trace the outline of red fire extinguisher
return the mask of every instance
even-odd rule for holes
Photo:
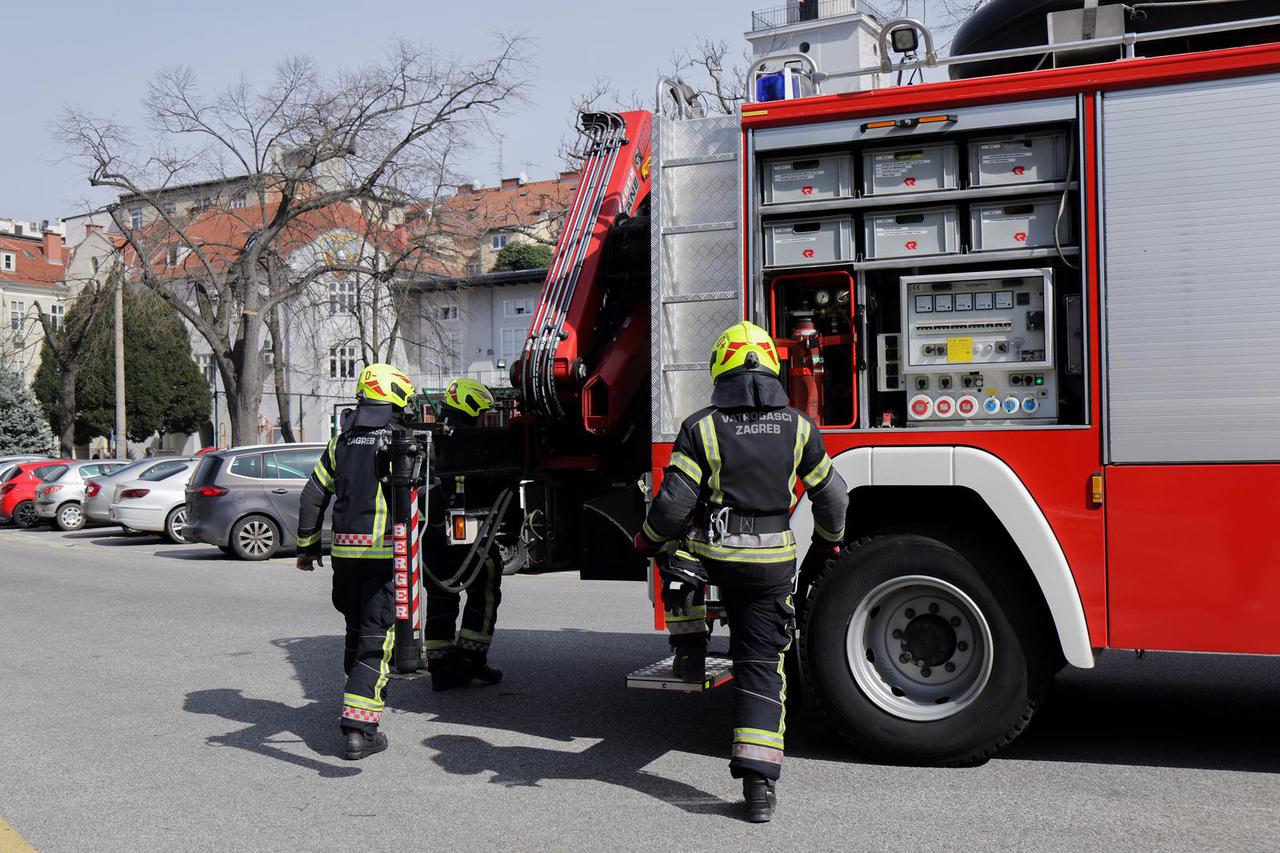
[[[821,424],[822,379],[825,373],[821,348],[821,337],[810,317],[797,317],[790,336],[795,342],[790,355],[789,376],[789,394],[791,405],[805,413],[817,423]]]

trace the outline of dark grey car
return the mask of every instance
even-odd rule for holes
[[[325,444],[268,445],[235,448],[206,454],[186,488],[188,512],[184,533],[189,540],[215,545],[226,553],[244,560],[266,560],[282,548],[295,548],[300,493]],[[327,526],[323,534],[327,541],[329,531]]]

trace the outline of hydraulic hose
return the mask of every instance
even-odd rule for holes
[[[488,512],[477,536],[457,572],[448,578],[442,579],[436,577],[424,560],[423,575],[439,589],[455,594],[460,594],[474,582],[481,571],[496,538],[498,527],[498,520],[504,516],[513,496],[512,489],[508,488],[501,493]]]

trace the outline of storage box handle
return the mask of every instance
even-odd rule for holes
[[[1031,204],[1022,204],[1018,205],[1010,205],[1003,208],[1004,215],[1012,216],[1017,215],[1027,215],[1034,212],[1035,206]]]
[[[896,223],[900,225],[913,224],[919,224],[924,222],[925,218],[924,214],[903,214],[895,217]]]
[[[792,162],[792,169],[799,171],[815,169],[820,166],[820,159],[810,159],[808,160],[798,160]]]
[[[919,160],[924,158],[926,152],[922,149],[908,150],[898,151],[894,153],[894,158],[899,161],[910,160]]]
[[[792,226],[793,233],[811,233],[819,231],[821,228],[821,222],[806,222],[802,223],[797,223]]]

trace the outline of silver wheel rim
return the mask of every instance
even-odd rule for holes
[[[71,503],[59,510],[59,515],[64,526],[69,527],[76,527],[80,525],[83,516],[80,507]]]
[[[959,588],[939,578],[918,575],[896,578],[879,585],[863,598],[850,619],[846,640],[846,653],[851,673],[864,694],[883,711],[905,720],[927,722],[949,718],[973,703],[985,687],[992,671],[994,656],[990,627],[980,608]]]
[[[269,523],[261,520],[250,520],[242,525],[237,536],[237,542],[242,552],[257,557],[269,553],[274,546],[274,532]]]
[[[186,541],[185,537],[182,531],[186,524],[187,510],[184,506],[173,513],[169,528],[171,537],[182,542]]]

